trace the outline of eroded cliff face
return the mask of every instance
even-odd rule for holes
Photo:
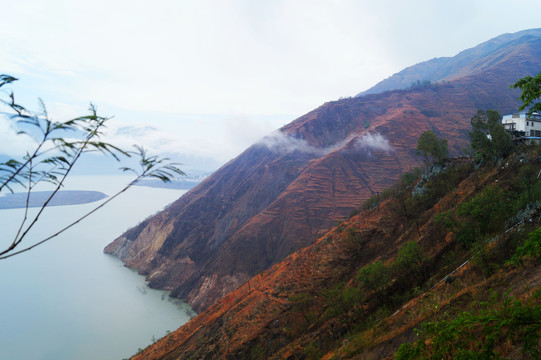
[[[430,130],[448,139],[451,155],[455,155],[468,144],[467,135],[470,119],[478,109],[496,109],[503,113],[516,111],[518,93],[508,88],[517,78],[538,73],[541,56],[541,40],[529,37],[513,46],[492,52],[484,64],[477,63],[474,76],[471,69],[466,72],[467,76],[423,89],[400,90],[327,103],[293,122],[247,150],[224,166],[161,213],[132,229],[109,245],[104,251],[118,256],[129,266],[148,276],[150,286],[172,290],[173,295],[185,299],[199,313],[256,274],[301,248],[312,243],[338,221],[345,219],[353,208],[372,195],[391,185],[401,174],[420,163],[415,151],[417,139],[423,131]]]

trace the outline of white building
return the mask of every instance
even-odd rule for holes
[[[537,113],[528,116],[528,114],[524,112],[520,113],[516,113],[511,115],[507,115],[503,116],[502,120],[502,124],[506,130],[516,136],[527,137],[541,137],[541,115]]]

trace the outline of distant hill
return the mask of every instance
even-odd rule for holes
[[[197,312],[202,311],[255,275],[313,242],[337,223],[344,220],[364,200],[388,187],[404,172],[418,165],[420,161],[415,150],[417,138],[428,129],[448,139],[451,156],[459,155],[468,142],[467,134],[471,117],[480,109],[495,109],[505,114],[516,111],[518,92],[509,88],[518,78],[536,74],[541,68],[541,40],[539,29],[499,37],[447,60],[435,60],[425,66],[417,66],[419,74],[432,73],[431,81],[447,81],[413,89],[394,90],[326,103],[282,128],[251,147],[222,167],[162,212],[131,229],[107,246],[105,251],[118,256],[129,266],[146,275],[152,287],[168,289],[191,304]],[[404,76],[403,84],[411,82]]]
[[[485,66],[490,66],[491,63],[490,58],[495,59],[506,55],[512,47],[517,46],[527,41],[528,37],[534,41],[541,37],[541,29],[530,29],[511,34],[504,34],[478,45],[478,46],[463,51],[453,57],[444,57],[436,58],[414,65],[403,70],[382,81],[373,87],[365,91],[358,94],[357,96],[379,93],[391,90],[408,88],[418,81],[429,81],[433,83],[449,81],[458,78],[474,74],[480,71]],[[519,40],[516,45],[514,40]]]

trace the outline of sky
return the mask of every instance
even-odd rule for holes
[[[86,113],[90,102],[96,105],[101,115],[112,116],[107,139],[122,146],[140,143],[152,152],[177,156],[189,167],[214,168],[224,163],[267,134],[326,102],[357,94],[408,66],[436,57],[451,56],[501,34],[539,27],[540,1],[467,0],[444,1],[432,0],[326,0],[215,0],[84,0],[61,1],[57,0],[0,0],[2,19],[0,23],[0,73],[12,75],[20,79],[12,88],[20,102],[30,107],[37,106],[37,99],[42,98],[52,119],[63,120]],[[0,153],[18,156],[32,143],[31,139],[14,136],[13,125],[0,120]]]

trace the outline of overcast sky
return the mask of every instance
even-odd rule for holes
[[[51,113],[60,120],[83,113],[91,100],[103,115],[115,115],[110,137],[121,143],[140,142],[157,151],[212,157],[223,163],[264,135],[328,101],[356,94],[410,65],[436,57],[451,56],[500,34],[540,27],[541,1],[465,0],[444,1],[432,0],[326,0],[268,0],[189,0],[94,0],[90,1],[30,0],[0,0],[2,16],[0,24],[0,71],[21,78],[14,90],[26,103],[34,104],[37,97],[43,98]],[[0,153],[11,146],[9,141],[0,141]]]

